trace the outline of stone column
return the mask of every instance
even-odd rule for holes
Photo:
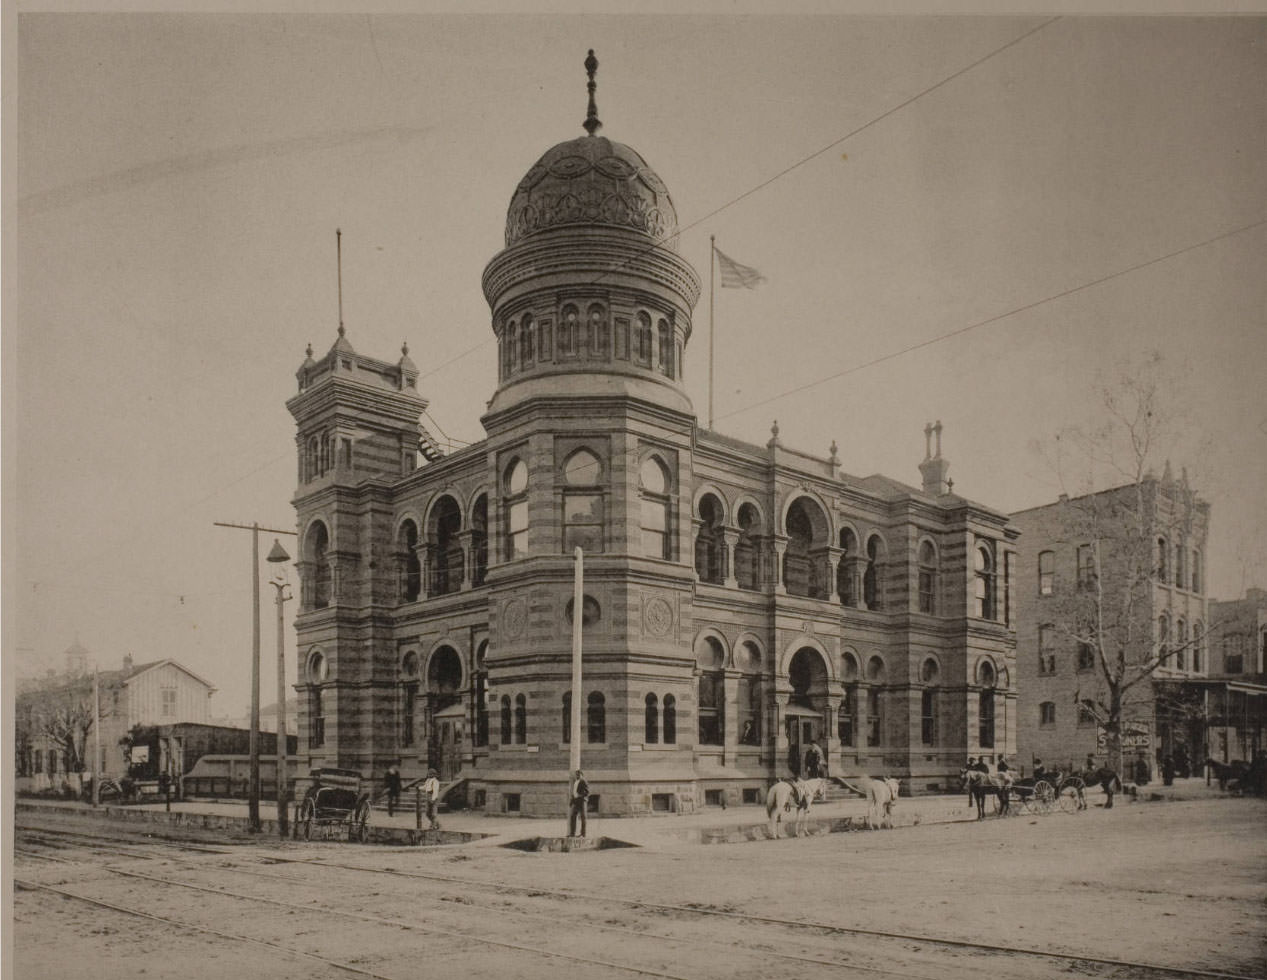
[[[839,765],[842,750],[839,739],[838,724],[838,712],[843,696],[843,692],[836,690],[830,690],[827,696],[825,704],[824,730],[822,746],[827,756],[829,774],[835,775],[841,772]]]
[[[423,541],[416,548],[416,552],[419,556],[421,564],[421,573],[422,579],[420,593],[422,597],[430,597],[433,591],[434,571],[433,562],[434,546],[428,541]]]
[[[468,591],[472,588],[474,557],[473,537],[474,531],[470,529],[459,531],[457,536],[462,556],[462,579],[459,591]]]
[[[776,534],[770,537],[772,559],[774,566],[771,570],[770,578],[776,595],[787,595],[783,572],[785,552],[789,541],[788,536]]]
[[[738,688],[741,671],[732,669],[726,669],[723,678],[723,765],[731,766],[735,764],[739,742],[739,715]]]
[[[691,542],[691,564],[694,574],[694,581],[698,583],[702,581],[698,567],[697,557],[697,552],[700,536],[704,528],[704,522],[702,518],[694,516],[691,520],[692,531]]]
[[[776,775],[784,775],[788,767],[786,762],[789,745],[785,722],[790,693],[790,684],[787,690],[774,690],[772,702],[772,716],[771,723],[773,739],[767,736],[766,744],[773,744],[774,750],[773,769]]]
[[[840,547],[828,546],[825,550],[825,558],[827,565],[826,573],[828,586],[827,597],[832,603],[840,603],[840,598],[837,586],[837,568],[844,551]]]
[[[724,556],[724,585],[729,588],[737,588],[738,584],[735,572],[735,549],[740,537],[740,532],[738,528],[726,527],[722,529],[725,549]]]

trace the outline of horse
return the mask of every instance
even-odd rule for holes
[[[778,839],[778,824],[782,822],[785,813],[795,809],[793,836],[799,837],[804,835],[805,824],[813,799],[825,790],[828,780],[821,778],[804,780],[798,779],[793,782],[782,780],[775,782],[767,792],[766,808],[769,825],[769,835],[771,839]]]
[[[886,820],[890,829],[893,825],[892,812],[898,798],[900,786],[898,780],[890,777],[871,778],[865,775],[857,778],[858,786],[838,777],[829,777],[833,781],[866,798],[869,804],[866,825],[870,829],[880,829]]]
[[[1099,783],[1106,797],[1104,808],[1113,808],[1114,793],[1122,790],[1122,782],[1117,772],[1109,767],[1090,768],[1077,774],[1087,785]],[[1079,791],[1079,809],[1086,809],[1086,803],[1081,791]]]
[[[1010,791],[1013,780],[1005,773],[990,773],[972,769],[961,769],[960,774],[961,784],[968,791],[970,807],[974,802],[978,812],[978,819],[984,819],[985,814],[984,801],[987,795],[996,796],[1000,805],[999,814],[1008,814],[1010,806]]]

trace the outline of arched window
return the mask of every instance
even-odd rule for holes
[[[856,567],[859,556],[857,539],[851,528],[844,528],[840,531],[839,540],[841,554],[837,567],[837,591],[842,605],[853,607],[857,605]]]
[[[602,693],[596,691],[590,693],[587,700],[587,739],[590,744],[605,743],[605,699]]]
[[[978,619],[996,620],[995,595],[995,567],[992,549],[989,542],[979,542],[974,551],[975,589],[975,613]]]
[[[670,549],[669,500],[670,480],[664,465],[657,457],[649,456],[642,463],[640,470],[641,537],[642,553],[649,557],[667,559],[671,558]]]
[[[1199,674],[1203,669],[1204,659],[1203,654],[1206,644],[1205,630],[1203,621],[1198,620],[1194,623],[1193,632],[1192,661],[1192,670]]]
[[[520,362],[521,368],[527,368],[534,361],[535,345],[535,326],[531,315],[525,313],[520,330]]]
[[[319,521],[313,523],[308,532],[306,539],[307,560],[311,569],[312,580],[311,597],[311,605],[315,610],[329,606],[331,595],[331,572],[327,557],[329,541],[328,533],[324,524]]]
[[[1169,618],[1163,613],[1158,619],[1158,660],[1161,666],[1167,666],[1170,656]]]
[[[666,694],[663,700],[663,744],[676,744],[676,701],[674,695]]]
[[[724,567],[725,545],[722,527],[723,522],[721,505],[714,495],[708,493],[700,499],[699,508],[700,527],[697,534],[695,546],[695,570],[701,582],[716,584],[723,584],[725,576]]]
[[[473,743],[475,747],[487,746],[489,739],[489,714],[487,700],[487,671],[486,660],[488,645],[487,641],[482,641],[476,653],[472,695],[476,722]]]
[[[657,323],[658,343],[658,362],[657,367],[659,372],[670,378],[674,377],[674,342],[673,329],[667,320],[661,319]]]
[[[812,596],[812,562],[810,554],[813,543],[813,525],[802,501],[796,500],[788,511],[786,519],[786,531],[788,539],[783,560],[783,576],[785,589],[789,595]]]
[[[576,334],[579,318],[578,311],[575,306],[569,305],[563,308],[557,338],[558,354],[563,357],[573,356],[577,353],[576,340]]]
[[[857,684],[846,685],[844,696],[839,705],[837,715],[838,739],[843,747],[855,747],[855,723],[857,708]]]
[[[1176,623],[1176,637],[1175,668],[1182,671],[1187,669],[1187,650],[1188,638],[1187,623],[1183,618],[1179,618]]]
[[[416,651],[408,651],[401,661],[401,697],[400,702],[401,724],[401,743],[403,747],[413,747],[415,740],[415,721],[417,697],[419,685],[418,658]]]
[[[761,727],[762,705],[761,684],[760,675],[746,674],[737,679],[737,702],[740,724],[739,744],[743,745],[756,746],[761,744]]]
[[[882,539],[876,534],[867,539],[867,562],[863,578],[863,597],[866,608],[870,610],[883,610],[883,593],[885,549]]]
[[[600,304],[590,305],[588,312],[590,341],[593,356],[606,359],[609,346],[608,339],[610,331],[605,309]]]
[[[432,511],[430,532],[431,544],[432,573],[430,582],[429,595],[436,596],[454,593],[460,590],[463,581],[464,559],[462,547],[459,537],[462,520],[458,503],[450,496],[444,495]]]
[[[1054,594],[1054,574],[1055,554],[1051,550],[1040,552],[1038,558],[1038,569],[1039,595],[1046,596]]]
[[[1194,549],[1191,556],[1191,590],[1195,593],[1200,593],[1202,586],[1201,559],[1201,554],[1198,550]]]
[[[1186,550],[1181,542],[1176,542],[1174,549],[1174,583],[1177,588],[1185,588],[1187,584],[1187,571]]]
[[[719,641],[714,637],[709,636],[704,639],[698,658],[700,672],[697,682],[698,745],[722,745],[724,740],[724,673],[725,653]]]
[[[1039,721],[1040,726],[1047,727],[1054,726],[1056,722],[1056,706],[1054,702],[1046,701],[1039,704],[1039,712],[1040,716]]]
[[[515,697],[514,712],[514,739],[516,744],[526,744],[527,721],[526,696],[521,693]]]
[[[407,520],[402,523],[398,536],[398,562],[400,570],[400,598],[405,602],[415,602],[421,593],[421,562],[417,552],[418,544],[418,528],[412,520]]]
[[[876,747],[882,745],[882,733],[884,729],[883,708],[881,693],[878,687],[869,687],[867,691],[867,720],[868,724],[867,747]]]
[[[645,698],[644,729],[644,743],[649,744],[657,744],[659,736],[659,706],[657,696],[653,693],[648,693]]]
[[[759,587],[758,562],[759,555],[758,542],[760,532],[758,511],[750,504],[744,504],[739,507],[738,515],[739,537],[734,551],[735,575],[739,589],[755,590]]]
[[[1167,561],[1169,549],[1168,543],[1164,537],[1157,538],[1157,579],[1164,584],[1168,581],[1168,561]]]
[[[937,575],[937,557],[935,549],[931,542],[925,541],[920,544],[919,553],[918,586],[919,590],[919,612],[929,614],[935,614],[936,610]]]
[[[323,691],[321,685],[327,680],[328,674],[327,661],[320,652],[313,652],[308,659],[309,703],[309,745],[314,748],[323,746],[325,741],[325,724]]]
[[[505,345],[506,357],[506,372],[507,376],[513,373],[516,367],[516,363],[519,352],[519,332],[518,325],[512,321],[509,326]]]
[[[587,449],[579,449],[568,458],[564,465],[564,512],[563,549],[565,554],[571,554],[578,545],[587,553],[601,553],[604,549],[603,495],[600,486],[602,478],[602,467],[598,458]]]
[[[937,744],[938,734],[938,693],[936,688],[927,688],[922,691],[921,700],[921,735],[922,745],[933,746]]]
[[[979,692],[979,711],[978,715],[979,729],[978,745],[982,748],[993,748],[995,741],[995,692],[992,679],[990,685]]]
[[[513,733],[511,700],[508,695],[502,695],[500,702],[500,741],[502,745],[512,744]]]
[[[470,545],[472,552],[472,586],[480,586],[484,584],[488,561],[488,546],[487,523],[488,501],[486,495],[481,494],[476,500],[473,506],[471,520],[471,536]]]
[[[561,717],[561,726],[562,736],[561,741],[564,743],[570,743],[571,739],[572,713],[572,698],[571,691],[566,691],[562,694]]]
[[[634,358],[636,362],[645,366],[649,366],[651,362],[652,340],[652,324],[651,317],[645,312],[640,311],[637,315],[637,321],[635,329]]]
[[[505,543],[505,555],[507,561],[526,556],[528,552],[528,467],[522,459],[516,459],[506,471],[503,488],[506,518]]]

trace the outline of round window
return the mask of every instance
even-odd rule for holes
[[[640,472],[641,485],[646,491],[657,494],[664,494],[667,490],[668,481],[663,467],[655,457],[648,457],[642,464]]]
[[[528,469],[523,460],[516,460],[508,472],[506,480],[506,489],[509,495],[519,494],[526,489],[528,481]]]
[[[312,654],[309,660],[309,665],[308,674],[310,682],[316,684],[324,683],[327,679],[328,675],[328,666],[326,658],[319,651]]]

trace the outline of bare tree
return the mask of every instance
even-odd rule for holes
[[[50,745],[63,754],[68,772],[80,772],[85,768],[87,739],[92,730],[94,722],[94,704],[91,695],[84,697],[80,692],[70,689],[49,700],[39,715],[38,732]]]
[[[1054,631],[1076,643],[1079,669],[1092,669],[1095,683],[1075,689],[1076,710],[1090,716],[1105,731],[1109,767],[1121,773],[1123,725],[1141,705],[1154,703],[1153,677],[1160,668],[1172,666],[1204,646],[1206,628],[1183,635],[1162,635],[1157,616],[1157,582],[1173,574],[1167,563],[1170,542],[1185,541],[1204,528],[1209,509],[1188,486],[1186,473],[1176,482],[1167,460],[1162,478],[1154,470],[1170,434],[1161,395],[1169,388],[1162,381],[1160,356],[1153,355],[1100,392],[1104,413],[1102,423],[1092,431],[1068,430],[1058,438],[1058,469],[1067,469],[1072,458],[1085,467],[1089,480],[1111,480],[1113,489],[1062,496],[1058,536],[1076,550],[1076,580],[1043,612]],[[1187,563],[1187,552],[1178,560]]]

